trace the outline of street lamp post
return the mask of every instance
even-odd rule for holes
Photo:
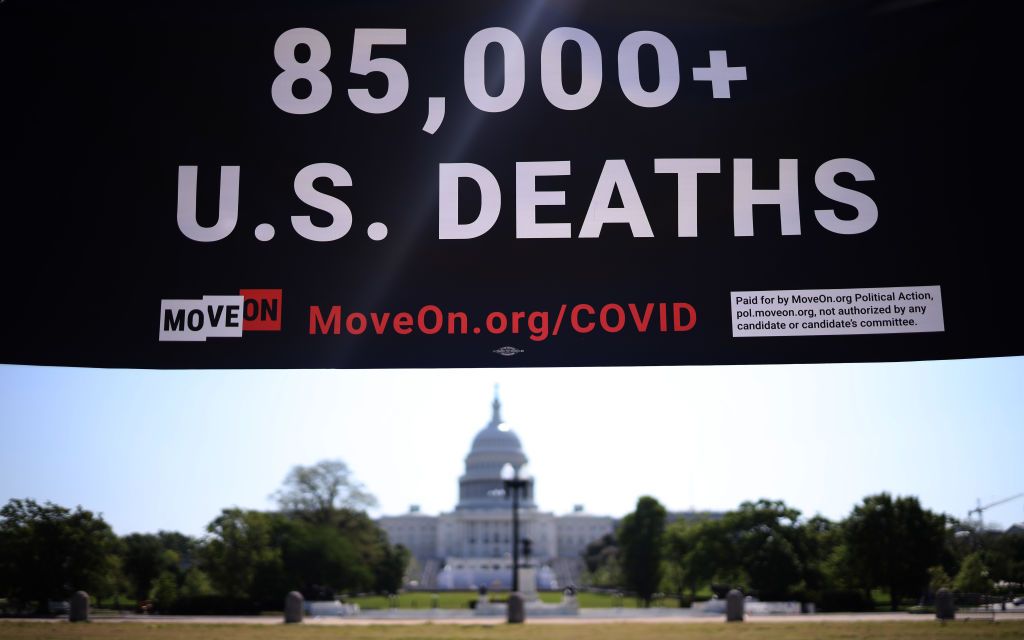
[[[525,619],[525,606],[519,590],[519,547],[520,543],[518,509],[520,491],[525,489],[529,483],[529,477],[524,464],[517,469],[507,462],[501,470],[501,477],[504,483],[506,497],[512,496],[512,586],[508,601],[508,623],[522,623]]]

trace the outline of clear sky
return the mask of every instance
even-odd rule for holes
[[[293,465],[340,457],[381,504],[372,515],[403,513],[413,503],[432,514],[454,508],[458,479],[473,436],[489,421],[494,384],[499,384],[504,416],[521,439],[531,464],[540,508],[562,514],[580,502],[592,513],[622,516],[645,494],[653,495],[670,509],[732,509],[745,499],[778,498],[808,514],[840,519],[868,493],[916,494],[926,507],[962,518],[970,508],[1024,491],[1024,357],[918,363],[652,368],[430,370],[150,371],[0,366],[0,499],[27,497],[100,511],[117,532],[176,530],[198,536],[223,507],[273,508],[270,497]],[[1024,498],[986,512],[985,521],[1007,525],[1024,520]]]

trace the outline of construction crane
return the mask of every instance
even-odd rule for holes
[[[1001,505],[1019,498],[1024,497],[1024,493],[1018,493],[1018,494],[999,500],[983,506],[981,504],[980,499],[978,499],[978,506],[975,508],[968,511],[968,520],[971,519],[972,514],[977,513],[979,528],[983,528],[983,513],[984,511],[993,507]]]

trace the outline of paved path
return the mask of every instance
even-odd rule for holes
[[[492,626],[506,624],[501,618],[489,616],[468,616],[440,610],[434,615],[425,610],[415,617],[408,615],[386,617],[387,612],[380,612],[380,616],[361,615],[354,617],[306,617],[304,624],[328,626],[403,625],[417,625],[429,622],[444,624]],[[746,622],[756,624],[797,623],[862,622],[935,622],[934,615],[899,613],[838,613],[832,614],[776,615],[747,616]],[[625,623],[648,624],[704,624],[724,622],[724,616],[711,615],[701,616],[689,615],[615,616],[610,614],[605,616],[549,617],[527,619],[527,623],[540,625],[591,624],[620,624]],[[127,624],[138,623],[226,624],[274,625],[283,624],[281,616],[184,616],[136,615],[110,616],[99,614],[91,617],[91,621],[98,623]],[[995,620],[1024,620],[1024,612],[996,612]],[[63,619],[33,619],[43,623],[63,622]],[[969,617],[991,618],[990,614],[973,614]],[[958,619],[967,617],[961,614]]]

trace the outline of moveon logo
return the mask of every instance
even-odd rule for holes
[[[159,341],[204,341],[209,337],[240,338],[244,331],[281,331],[282,289],[241,289],[238,295],[218,295],[204,296],[200,299],[174,299],[161,301]]]

